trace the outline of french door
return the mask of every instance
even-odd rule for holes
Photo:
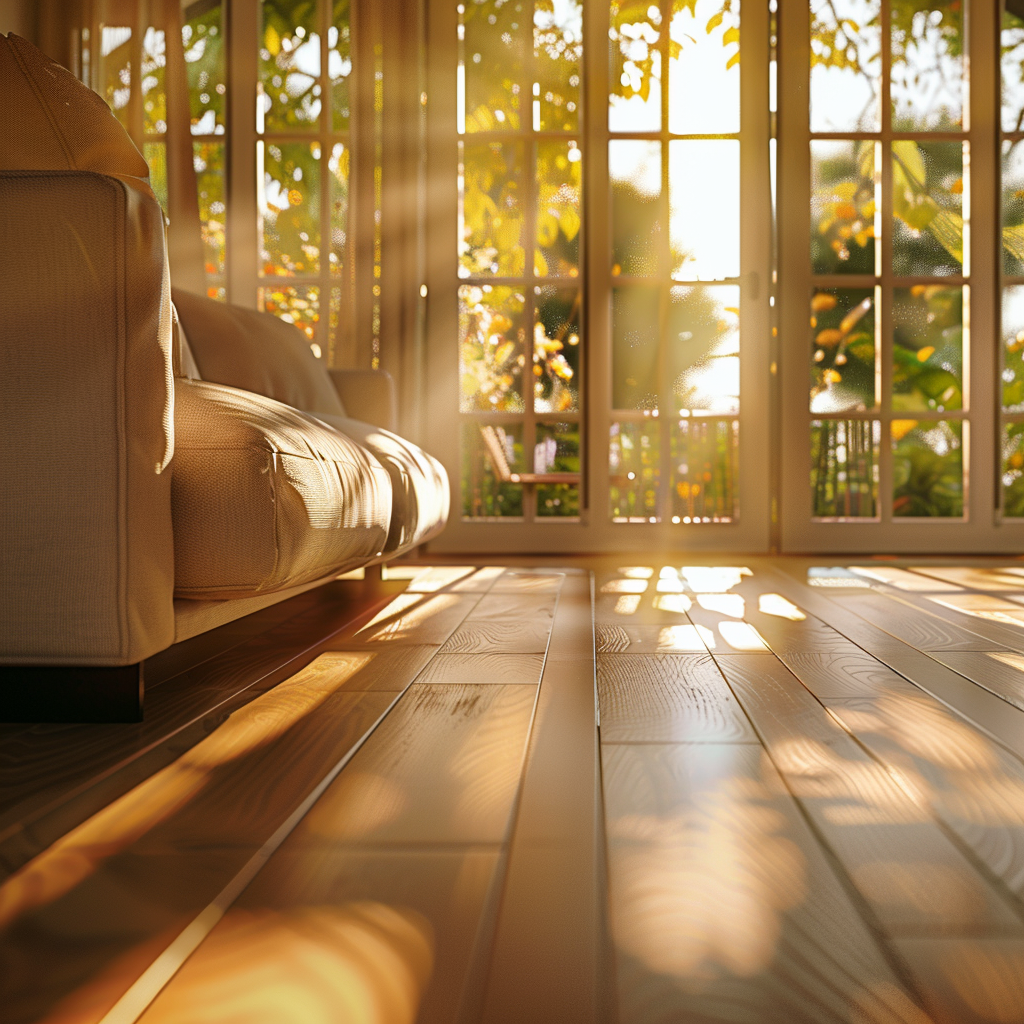
[[[1000,216],[1023,220],[1018,212],[1000,209],[999,9],[992,0],[780,0],[780,257],[782,361],[782,542],[784,549],[810,551],[1009,551],[1024,541],[1014,485],[1020,476],[1020,430],[1016,426],[1016,327],[1009,346],[1000,346],[1000,270],[1021,274],[1012,222],[1000,242]],[[1003,23],[1004,72],[1020,93],[1022,22],[1012,17]],[[1006,123],[1004,196],[1014,196],[1021,107],[1019,95]],[[1013,284],[1006,289],[1008,308],[1017,309]]]
[[[429,6],[428,152],[426,281],[431,405],[429,446],[445,463],[454,486],[453,518],[433,550],[528,551],[668,549],[765,550],[769,539],[769,309],[771,242],[768,85],[769,11],[765,2],[708,0],[463,0]]]

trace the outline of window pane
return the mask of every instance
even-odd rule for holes
[[[262,92],[263,119],[267,132],[317,126],[321,108],[320,87],[321,61],[320,38],[316,30],[318,22],[316,1],[308,0],[264,0],[262,7],[263,20],[262,43],[259,53],[259,82]]]
[[[811,468],[812,514],[815,518],[836,519],[853,519],[877,518],[880,438],[881,426],[878,421],[850,420],[817,420],[812,422],[811,447]]]
[[[627,0],[610,0],[610,66],[609,130],[614,131],[658,131],[661,127],[661,53],[658,47],[660,36],[661,14],[657,4],[643,5]]]
[[[205,257],[205,270],[209,283],[224,276],[226,267],[226,189],[225,144],[221,142],[197,142],[193,143],[195,169],[197,174],[199,210]]]
[[[895,131],[962,130],[964,32],[963,27],[963,3],[946,0],[892,0],[890,12],[892,51],[891,88],[893,126]]]
[[[535,271],[536,276],[577,277],[579,273],[579,249],[581,220],[580,193],[582,181],[582,153],[574,142],[540,141],[537,145],[537,185]]]
[[[165,73],[166,63],[166,43],[164,31],[149,27],[143,37],[143,45],[141,75],[141,86],[143,105],[143,131],[148,134],[164,134],[167,128]]]
[[[951,421],[895,420],[891,423],[893,459],[893,515],[899,517],[944,517],[959,518],[964,516],[964,482],[962,448],[964,423]]]
[[[669,65],[669,131],[678,134],[718,134],[737,133],[740,128],[740,3],[725,5],[719,0],[673,0],[670,30],[671,50]]]
[[[964,307],[969,289],[919,285],[911,288],[896,288],[893,293],[893,386],[892,409],[898,412],[941,411],[961,409],[963,403]]]
[[[125,26],[103,25],[101,43],[102,65],[102,94],[107,104],[121,123],[128,129],[132,128],[128,120],[128,106],[131,93],[132,66],[131,57],[131,45],[132,31],[130,27]]]
[[[1002,443],[1002,512],[1004,516],[1018,518],[1024,517],[1024,422],[1004,425]]]
[[[349,260],[348,239],[349,188],[350,170],[350,150],[343,144],[337,143],[333,146],[328,166],[330,187],[330,223],[331,243],[329,257],[332,274],[341,274],[348,269]]]
[[[612,273],[636,276],[652,276],[658,270],[658,239],[661,232],[661,142],[630,140],[614,140],[609,143],[609,172],[612,201]]]
[[[263,151],[263,187],[260,199],[262,238],[261,266],[263,274],[288,276],[318,273],[320,263],[320,143],[276,143],[258,144],[258,152]]]
[[[143,143],[143,156],[149,168],[149,183],[162,208],[166,213],[168,201],[166,145],[163,141],[153,143]]]
[[[258,305],[260,310],[273,313],[284,321],[297,325],[311,341],[314,339],[319,318],[319,288],[315,286],[304,287],[282,286],[267,286],[258,289]],[[323,356],[319,345],[314,343],[311,347],[318,358]]]
[[[963,231],[962,202],[965,185],[964,153],[966,144],[905,141],[892,143],[893,191],[893,273],[898,276],[939,276],[963,273]]]
[[[579,473],[581,468],[580,453],[580,429],[578,424],[556,423],[551,424],[541,423],[536,426],[536,442],[534,450],[534,473]],[[548,518],[563,518],[578,517],[580,512],[579,487],[574,484],[542,484],[537,487],[537,516]]]
[[[719,280],[739,275],[740,236],[739,219],[739,170],[740,142],[731,140],[687,140],[669,142],[670,233],[671,237],[673,277],[682,280]]]
[[[1002,97],[1002,127],[1004,132],[1012,132],[1024,130],[1024,17],[1019,13],[1012,13],[1005,9],[1002,16],[1001,47]]]
[[[582,0],[540,0],[534,8],[534,52],[537,80],[534,85],[533,120],[535,130],[556,130],[573,131],[578,129],[581,87],[582,37]]]
[[[714,522],[730,522],[737,516],[738,454],[738,423],[733,420],[721,421],[681,420],[672,430],[672,477],[671,488],[673,523]]]
[[[659,382],[658,371],[660,290],[655,286],[613,288],[612,307],[613,341],[613,359],[612,404],[615,409],[652,410],[659,408]]]
[[[495,143],[460,143],[463,170],[460,200],[460,277],[495,275],[517,278],[525,273],[525,252],[522,241],[523,214],[522,205],[522,145],[518,143]]]
[[[880,130],[881,64],[881,0],[811,0],[810,126],[812,132],[875,131]]]
[[[879,144],[871,141],[816,141],[811,143],[812,192],[811,203],[811,252],[812,272],[816,274],[876,274],[876,240],[880,232],[879,204],[881,176]]]
[[[1003,288],[1002,313],[1002,325],[1004,348],[1002,374],[1002,402],[1004,410],[1017,412],[1024,411],[1024,286],[1016,285]]]
[[[222,26],[222,4],[216,3],[187,21],[183,27],[183,38],[191,111],[192,134],[224,134],[226,122],[227,78],[225,36]]]
[[[523,472],[522,425],[464,423],[462,453],[462,513],[464,518],[494,518],[521,517],[523,513],[523,485],[510,482],[510,475]]]
[[[328,34],[328,71],[330,82],[331,121],[335,131],[343,131],[349,128],[350,106],[349,77],[352,70],[351,47],[350,0],[333,0],[331,24]]]
[[[818,289],[812,294],[810,316],[812,342],[810,408],[812,412],[821,414],[875,408],[878,388],[877,341],[879,312],[875,288],[856,289]]]
[[[522,377],[527,333],[524,315],[525,300],[522,293],[510,287],[474,286],[459,287],[459,298],[461,411],[523,411]]]
[[[469,132],[519,128],[523,99],[521,95],[529,27],[523,5],[505,0],[464,0],[459,31],[462,40],[460,73],[463,77],[463,97],[460,104],[463,110],[464,130]]]
[[[613,422],[611,426],[609,451],[610,513],[614,522],[647,522],[656,520],[660,471],[658,426],[645,423]]]
[[[697,415],[738,413],[740,376],[739,319],[740,287],[733,285],[720,286],[676,287],[671,289],[668,327],[670,372],[677,410],[686,410]]]
[[[1024,276],[1024,142],[1007,140],[1003,144],[1002,171],[1002,239],[1003,272],[1011,276]]]
[[[539,412],[579,411],[579,386],[580,320],[581,298],[579,291],[553,288],[536,288],[535,293],[535,319],[533,340],[534,409]]]

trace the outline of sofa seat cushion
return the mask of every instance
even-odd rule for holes
[[[375,456],[390,476],[393,499],[391,526],[384,551],[388,555],[399,554],[433,537],[444,527],[449,513],[449,485],[446,471],[439,461],[412,443],[384,429],[344,417],[316,414],[318,418],[356,441]]]
[[[271,314],[224,303],[174,288],[172,297],[200,378],[265,396],[299,409],[344,416],[345,410],[323,362],[315,356],[306,337],[299,329]]]
[[[176,447],[172,470],[172,505],[175,557],[175,596],[193,598],[232,598],[268,593],[327,578],[373,560],[384,549],[391,519],[391,487],[387,473],[371,452],[312,417],[273,400],[222,385],[180,379],[176,381],[175,423]]]

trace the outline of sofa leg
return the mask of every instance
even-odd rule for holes
[[[139,722],[143,716],[144,662],[114,667],[0,666],[0,721],[7,723],[36,722],[59,723]]]

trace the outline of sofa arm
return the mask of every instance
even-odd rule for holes
[[[393,377],[387,371],[360,369],[330,369],[329,373],[342,402],[347,417],[394,431],[398,430],[397,393]]]
[[[0,665],[118,666],[136,663],[173,643],[173,548],[170,463],[173,450],[169,288],[164,279],[163,215],[157,202],[113,178],[87,172],[10,172],[0,173],[0,255],[0,434]]]

